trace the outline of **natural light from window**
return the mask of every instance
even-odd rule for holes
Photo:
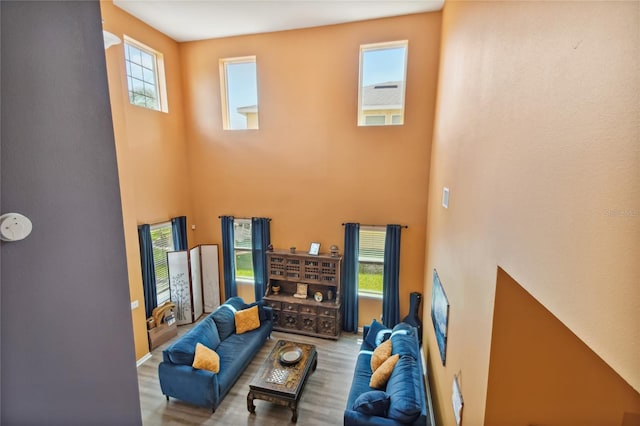
[[[235,258],[236,280],[240,282],[254,283],[254,275],[252,257],[252,242],[251,219],[235,219],[234,221],[234,252]]]
[[[125,56],[125,64],[129,99],[131,104],[158,111],[167,112],[166,93],[164,81],[164,70],[162,54],[145,45],[125,36],[124,48]]]
[[[223,128],[226,130],[234,130],[255,129],[259,129],[258,114],[258,103],[256,57],[253,56],[237,58],[228,58],[220,60],[221,95],[223,118]]]
[[[383,277],[384,255],[386,231],[386,227],[361,227],[359,233],[359,255],[358,292],[363,295],[372,295],[381,296],[383,288]]]
[[[400,125],[404,123],[406,69],[408,46],[408,40],[360,45],[360,66],[358,108],[358,126],[395,125]]]
[[[167,257],[167,252],[174,251],[174,245],[172,233],[172,227],[171,222],[155,224],[150,226],[150,230],[153,249],[154,268],[156,281],[157,303],[158,306],[166,301],[170,300],[170,292]]]

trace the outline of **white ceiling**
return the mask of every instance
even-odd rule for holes
[[[114,0],[115,5],[179,42],[311,27],[386,17],[440,10],[445,0],[195,0]]]

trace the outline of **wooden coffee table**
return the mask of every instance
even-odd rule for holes
[[[250,384],[250,390],[247,396],[247,408],[250,413],[255,413],[254,399],[261,399],[272,403],[289,407],[292,411],[292,421],[297,422],[297,406],[308,378],[317,367],[317,353],[314,345],[283,340],[279,340]]]

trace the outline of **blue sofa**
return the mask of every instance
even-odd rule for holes
[[[272,310],[261,303],[257,303],[260,317],[260,328],[240,334],[235,334],[235,312],[250,307],[255,304],[246,304],[240,297],[232,297],[163,351],[163,360],[159,365],[159,379],[162,392],[168,400],[172,397],[196,405],[210,408],[214,411],[270,335],[273,327],[273,317]],[[217,352],[220,358],[220,370],[217,374],[206,370],[195,369],[192,367],[197,342]]]
[[[433,426],[434,423],[428,385],[426,389],[416,328],[406,323],[400,323],[390,330],[374,320],[372,324],[364,327],[363,340],[356,364],[352,383],[344,415],[344,425],[373,425],[388,426],[423,425]],[[369,385],[372,374],[371,365],[372,353],[378,345],[387,339],[391,339],[392,355],[399,354],[400,357],[388,381],[384,390],[373,389]]]

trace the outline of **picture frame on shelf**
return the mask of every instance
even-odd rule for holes
[[[316,242],[312,242],[308,253],[310,255],[318,255],[319,253],[320,247],[320,243]]]

